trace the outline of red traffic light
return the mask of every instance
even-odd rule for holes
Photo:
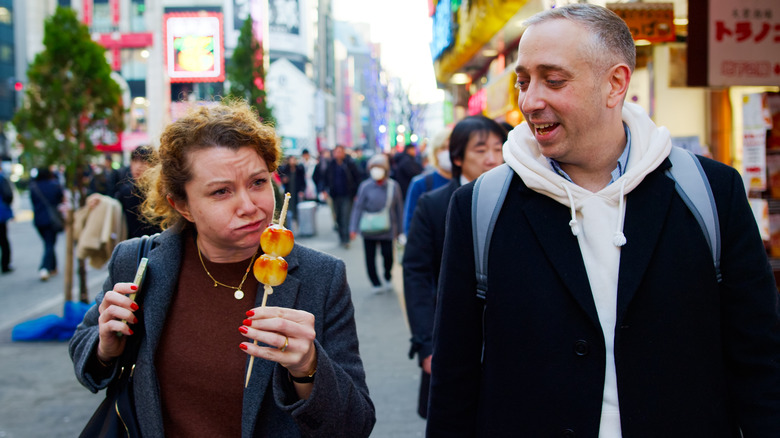
[[[24,87],[24,84],[22,83],[23,82],[17,81],[14,83],[14,87],[15,91],[22,91]]]

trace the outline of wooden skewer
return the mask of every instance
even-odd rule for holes
[[[285,220],[289,202],[291,196],[289,192],[286,193],[282,209],[280,213],[279,221],[279,225],[283,226]],[[264,285],[264,292],[260,308],[261,307],[266,307],[267,299],[269,295],[273,294],[273,288],[268,285]],[[251,377],[254,360],[256,356],[250,356],[249,364],[247,370],[245,381],[245,388],[247,387]],[[257,346],[257,340],[254,340],[253,344]]]
[[[279,221],[279,225],[284,226],[290,198],[291,198],[291,195],[288,191],[285,195],[285,196],[282,209],[280,213]]]

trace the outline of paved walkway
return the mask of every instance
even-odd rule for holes
[[[46,284],[18,273],[23,264],[36,263],[40,251],[38,238],[30,222],[11,223],[10,239],[15,252],[13,261],[18,270],[9,276],[0,277],[0,388],[0,438],[71,438],[76,437],[104,395],[93,395],[76,381],[65,343],[42,342],[28,343],[10,342],[11,328],[17,323],[46,314],[62,312],[62,276],[56,277]],[[356,310],[356,322],[369,389],[377,410],[377,423],[371,436],[378,438],[424,437],[425,422],[416,415],[417,394],[420,376],[416,361],[408,360],[409,332],[402,307],[402,286],[400,266],[396,265],[394,272],[395,292],[376,295],[369,293],[369,283],[364,265],[362,242],[357,239],[349,250],[340,248],[327,207],[320,207],[316,213],[317,233],[314,237],[296,237],[297,242],[329,253],[345,261]],[[102,283],[103,275],[98,271],[90,273],[90,292],[93,298]]]

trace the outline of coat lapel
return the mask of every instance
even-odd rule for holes
[[[664,175],[663,171],[667,166],[662,165],[659,169],[647,176],[644,182],[629,194],[626,204],[624,233],[628,242],[621,251],[618,286],[617,323],[621,322],[625,313],[645,274],[664,226],[675,190],[673,181]]]
[[[545,196],[527,196],[523,193],[522,198],[527,200],[522,208],[534,234],[539,241],[545,254],[552,263],[559,277],[574,298],[584,310],[596,327],[601,328],[584,264],[576,237],[572,235],[567,225],[562,231],[561,224],[567,224],[571,219],[568,214],[568,208],[562,206],[553,200]],[[520,187],[521,192],[531,190],[525,187]]]

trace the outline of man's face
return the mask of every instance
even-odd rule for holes
[[[481,131],[483,132],[473,132],[464,151],[464,155],[462,159],[456,159],[454,163],[461,167],[461,174],[469,181],[476,179],[483,173],[503,163],[502,149],[503,145],[502,139],[494,133]]]
[[[518,104],[544,156],[569,164],[576,165],[586,162],[597,152],[602,144],[607,112],[606,96],[609,91],[609,82],[605,73],[596,74],[588,60],[586,46],[591,37],[585,28],[580,25],[564,19],[556,19],[531,26],[525,32],[519,44],[516,68],[519,94]]]
[[[343,147],[335,147],[333,151],[333,158],[340,161],[344,159],[345,157],[345,151]]]

